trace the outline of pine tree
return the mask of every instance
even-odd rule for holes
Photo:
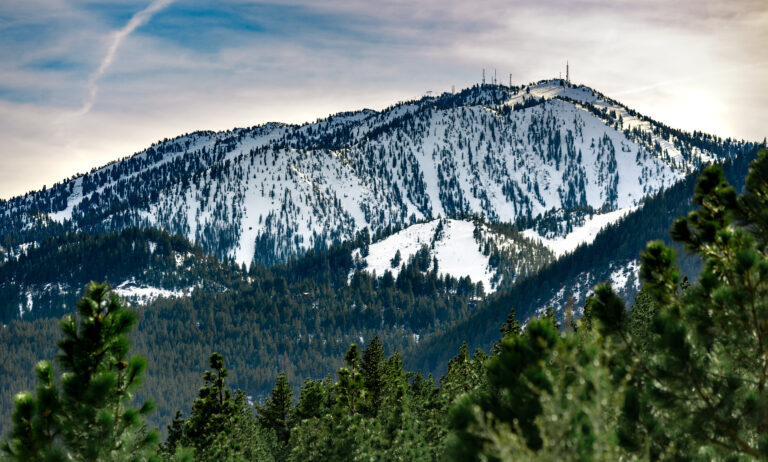
[[[106,283],[100,284],[91,282],[86,288],[84,296],[77,303],[77,318],[69,314],[60,322],[64,338],[57,343],[61,352],[56,358],[62,370],[61,388],[57,385],[51,363],[43,360],[36,367],[39,385],[35,396],[26,391],[16,396],[10,440],[1,447],[10,460],[32,461],[41,460],[153,460],[159,437],[158,431],[145,431],[143,417],[154,408],[151,402],[146,402],[138,410],[129,406],[140,383],[147,362],[140,356],[127,357],[130,347],[128,336],[136,322],[136,317]]]
[[[293,419],[293,392],[284,373],[278,375],[276,383],[272,390],[271,395],[265,402],[264,406],[258,406],[259,422],[262,427],[270,429],[274,431],[277,437],[278,442],[285,443],[289,440],[291,423]]]
[[[765,180],[768,167],[768,152],[762,151],[752,166],[742,197],[725,181],[720,166],[707,167],[694,191],[694,203],[700,207],[674,224],[671,236],[704,261],[697,283],[687,288],[676,264],[674,251],[660,242],[651,242],[642,256],[641,278],[655,312],[647,335],[637,336],[628,331],[623,303],[608,287],[596,292],[593,314],[606,334],[613,332],[620,338],[628,359],[616,367],[620,370],[636,370],[636,376],[624,404],[621,438],[625,447],[657,457],[702,457],[710,459],[734,459],[746,456],[765,458],[768,454],[768,325],[768,256],[766,250],[768,223],[765,219],[768,206],[768,186]]]
[[[334,387],[334,391],[337,406],[343,411],[351,414],[357,412],[362,404],[363,377],[360,371],[360,360],[356,343],[351,345],[344,357],[347,367],[340,368],[337,373],[338,377],[338,381]]]
[[[206,370],[203,376],[205,384],[198,390],[198,397],[195,401],[189,419],[185,422],[182,441],[184,445],[194,447],[196,459],[206,459],[206,452],[211,448],[214,441],[230,431],[236,419],[236,407],[230,391],[225,382],[228,372],[224,365],[224,357],[218,353],[212,353],[209,359],[210,370]]]
[[[492,414],[497,421],[506,425],[509,430],[518,432],[528,446],[535,451],[542,446],[541,434],[534,421],[542,412],[542,406],[538,396],[543,392],[551,390],[551,382],[544,372],[546,365],[545,360],[560,340],[557,330],[550,317],[530,320],[524,335],[518,336],[509,336],[503,339],[499,353],[488,360],[487,369],[488,389],[474,394],[464,395],[450,413],[450,427],[453,431],[453,436],[448,449],[453,460],[483,460],[485,456],[483,448],[488,442],[488,436],[475,432],[475,428],[482,423],[482,416]]]
[[[299,422],[306,419],[320,417],[323,413],[325,401],[326,401],[322,382],[309,379],[306,379],[301,389],[299,399],[295,409],[294,419]]]
[[[363,378],[363,383],[368,396],[367,403],[365,407],[365,414],[371,417],[375,417],[381,407],[384,394],[385,354],[382,343],[378,336],[375,336],[369,343],[363,355],[361,367]]]
[[[390,261],[390,267],[394,269],[399,267],[401,263],[402,258],[400,250],[398,249],[395,254],[393,258]]]
[[[158,453],[163,459],[170,460],[175,453],[177,449],[184,439],[184,428],[185,420],[182,415],[181,411],[177,411],[171,424],[167,428],[168,435],[165,442],[161,443]]]
[[[516,313],[514,308],[511,308],[504,325],[500,328],[501,338],[495,342],[491,350],[491,355],[495,355],[499,353],[502,340],[508,336],[519,336],[522,332],[522,327],[520,323],[516,318]]]

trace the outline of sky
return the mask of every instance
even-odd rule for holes
[[[220,0],[215,2],[194,0],[1,0],[0,5],[0,199],[23,194],[140,151],[157,141],[197,130],[222,130],[274,121],[302,123],[337,112],[364,108],[381,109],[404,99],[471,86],[496,70],[499,82],[519,84],[560,76],[569,61],[572,82],[589,86],[673,127],[760,142],[768,135],[768,0],[472,0],[296,0],[274,1]]]

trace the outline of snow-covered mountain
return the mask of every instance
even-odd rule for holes
[[[0,235],[9,249],[63,231],[105,232],[136,226],[154,227],[184,236],[213,254],[239,262],[270,264],[318,247],[345,240],[367,227],[371,232],[444,217],[482,217],[487,223],[516,223],[558,254],[569,249],[557,242],[580,226],[607,221],[621,214],[598,216],[638,206],[647,195],[668,187],[703,163],[733,157],[743,144],[702,134],[677,131],[644,117],[587,87],[572,86],[559,79],[518,87],[481,85],[456,93],[397,104],[383,111],[364,110],[339,114],[304,125],[269,124],[221,132],[198,132],[159,142],[142,152],[50,187],[0,203]]]

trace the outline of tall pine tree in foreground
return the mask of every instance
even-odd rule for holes
[[[631,312],[607,283],[599,285],[585,307],[585,317],[574,329],[558,332],[550,316],[530,321],[524,333],[505,336],[486,365],[489,387],[461,396],[452,412],[448,454],[455,460],[739,460],[768,458],[768,212],[768,152],[763,149],[752,166],[741,197],[725,180],[720,166],[707,167],[698,182],[693,200],[700,208],[675,222],[671,236],[705,264],[696,283],[690,284],[681,276],[674,251],[660,242],[651,242],[642,256],[641,278],[644,285]]]
[[[16,395],[10,439],[1,447],[9,460],[38,461],[73,460],[84,461],[107,460],[153,460],[159,436],[156,431],[146,431],[142,417],[154,408],[150,401],[137,408],[130,407],[134,394],[141,384],[141,377],[147,362],[140,356],[129,356],[130,343],[127,336],[136,323],[136,316],[107,285],[92,282],[86,288],[85,295],[77,302],[77,317],[70,315],[62,319],[61,326],[64,338],[58,342],[61,352],[57,358],[62,373],[59,381],[55,380],[53,365],[48,361],[41,361],[36,367],[39,384],[35,394],[23,392]]]
[[[674,252],[660,242],[651,242],[642,257],[641,277],[650,302],[656,311],[643,337],[632,332],[623,316],[623,305],[608,287],[596,291],[594,314],[606,331],[617,333],[628,359],[623,368],[633,376],[624,406],[619,436],[623,445],[629,449],[647,452],[656,457],[717,459],[745,457],[768,458],[768,218],[768,152],[763,149],[752,166],[741,197],[725,180],[719,166],[707,167],[697,185],[693,197],[698,210],[674,222],[672,237],[702,259],[704,267],[696,283],[687,287],[675,262]]]

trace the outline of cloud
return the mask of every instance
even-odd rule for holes
[[[506,82],[511,71],[516,84],[557,76],[569,59],[573,78],[673,127],[762,141],[768,109],[768,67],[754,64],[768,62],[768,3],[763,0],[647,0],[479,0],[475,2],[452,0],[380,0],[373,9],[370,0],[259,0],[183,1],[117,0],[113,1],[13,0],[0,5],[0,145],[0,198],[22,193],[145,148],[156,140],[200,129],[224,129],[272,121],[303,122],[344,110],[379,109],[430,90],[437,92],[470,86],[480,81],[482,67]]]
[[[128,22],[120,29],[116,31],[111,35],[106,54],[102,60],[97,70],[91,77],[88,83],[89,92],[86,100],[81,108],[72,115],[78,117],[90,112],[95,102],[98,91],[98,81],[106,72],[114,60],[119,47],[128,36],[136,29],[150,20],[155,13],[168,6],[174,0],[155,0],[142,10],[134,14]]]

